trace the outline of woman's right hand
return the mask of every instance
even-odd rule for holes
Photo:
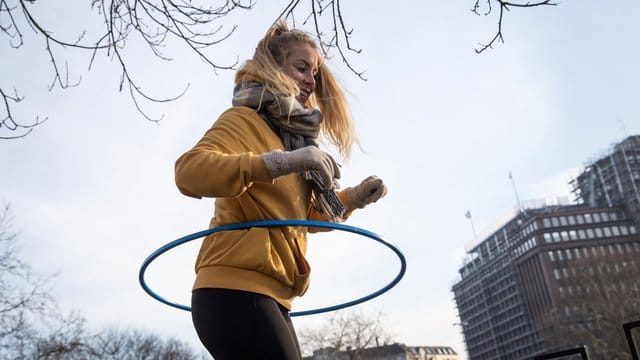
[[[327,153],[314,146],[307,146],[302,148],[291,151],[284,152],[277,150],[263,154],[262,157],[267,167],[274,178],[292,173],[300,173],[308,171],[316,171],[322,180],[323,184],[325,188],[330,188],[334,180],[340,178],[340,174],[339,167],[335,160]]]

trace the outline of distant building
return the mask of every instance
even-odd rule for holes
[[[502,226],[470,249],[459,272],[461,279],[452,287],[470,360],[530,359],[532,355],[548,351],[540,333],[540,315],[557,305],[564,292],[582,291],[581,284],[575,282],[576,259],[596,258],[614,271],[620,271],[620,258],[640,258],[640,238],[638,234],[638,225],[640,217],[640,137],[633,136],[616,145],[611,153],[586,166],[584,171],[573,183],[579,204],[525,206]]]
[[[610,152],[586,166],[584,170],[572,183],[578,200],[591,207],[622,207],[636,222],[640,222],[640,136],[631,136],[614,146]]]
[[[314,351],[313,355],[309,357],[305,357],[305,360],[461,360],[460,356],[450,347],[446,346],[407,346],[403,344],[396,343],[394,344],[367,348],[356,350],[339,351],[333,348],[326,348]]]

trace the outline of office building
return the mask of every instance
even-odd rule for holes
[[[452,287],[470,360],[529,359],[534,355],[553,350],[543,331],[546,325],[542,321],[554,321],[547,316],[559,309],[573,316],[576,321],[586,322],[590,319],[579,319],[581,312],[566,305],[563,298],[590,291],[580,276],[586,271],[594,271],[591,267],[585,267],[585,261],[597,262],[597,267],[613,274],[623,274],[625,267],[638,265],[634,258],[640,258],[640,240],[638,234],[639,203],[637,190],[640,184],[640,137],[633,136],[614,146],[611,152],[586,166],[584,171],[573,181],[576,204],[526,204],[505,223],[470,249],[459,271],[460,280]],[[637,286],[637,279],[630,279],[631,283],[616,280],[613,286],[628,287]]]

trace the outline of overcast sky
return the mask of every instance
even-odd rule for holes
[[[493,36],[497,25],[495,15],[477,17],[470,10],[474,1],[405,1],[377,7],[370,2],[342,2],[345,20],[354,30],[351,44],[363,53],[350,55],[353,66],[365,72],[366,81],[359,80],[335,58],[329,62],[348,92],[363,151],[355,150],[351,160],[343,163],[343,186],[353,185],[372,173],[384,179],[390,191],[385,199],[353,215],[346,223],[373,231],[400,248],[409,262],[405,278],[389,292],[357,308],[365,312],[381,311],[396,341],[411,345],[447,345],[464,354],[451,286],[457,281],[464,250],[475,238],[465,211],[470,210],[477,232],[487,232],[517,204],[514,188],[507,175],[511,172],[521,200],[571,195],[567,182],[589,161],[626,136],[640,133],[640,52],[638,48],[640,1],[622,0],[612,3],[592,0],[562,1],[558,6],[511,10],[503,21],[505,42],[479,55],[473,50]],[[79,309],[93,329],[108,326],[143,328],[198,344],[188,313],[161,304],[142,292],[137,279],[139,265],[154,250],[173,239],[207,228],[213,202],[182,197],[173,182],[173,164],[178,156],[195,144],[230,102],[234,71],[214,72],[189,51],[173,42],[165,50],[175,60],[164,64],[133,40],[126,51],[132,72],[144,89],[159,97],[175,95],[190,83],[184,98],[162,106],[145,105],[151,116],[165,115],[158,126],[138,114],[126,92],[118,93],[119,72],[117,65],[101,54],[88,72],[89,55],[68,52],[72,80],[82,76],[80,85],[74,89],[46,91],[53,77],[43,43],[26,30],[26,45],[16,51],[0,36],[0,85],[10,90],[14,85],[26,100],[13,107],[14,115],[27,122],[37,115],[50,119],[23,139],[1,142],[0,200],[11,204],[24,259],[40,274],[57,274],[53,282],[54,294],[64,310]],[[309,256],[313,270],[311,290],[294,304],[297,311],[350,300],[382,287],[397,273],[399,264],[391,252],[364,237],[337,232],[310,238]],[[224,24],[240,26],[231,38],[208,52],[222,64],[251,57],[255,45],[288,2],[259,1],[253,11],[237,13]],[[148,270],[149,285],[170,300],[188,304],[198,243],[190,243],[160,257]],[[36,3],[32,6],[49,29],[73,39],[84,28],[97,32],[100,18],[74,5]],[[294,319],[298,329],[322,323],[323,315]]]

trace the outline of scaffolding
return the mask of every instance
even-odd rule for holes
[[[587,164],[581,174],[571,181],[572,191],[576,197],[576,201],[591,207],[612,207],[619,206],[624,208],[628,214],[635,222],[640,224],[640,134],[625,138],[622,142],[615,144],[607,154]]]

